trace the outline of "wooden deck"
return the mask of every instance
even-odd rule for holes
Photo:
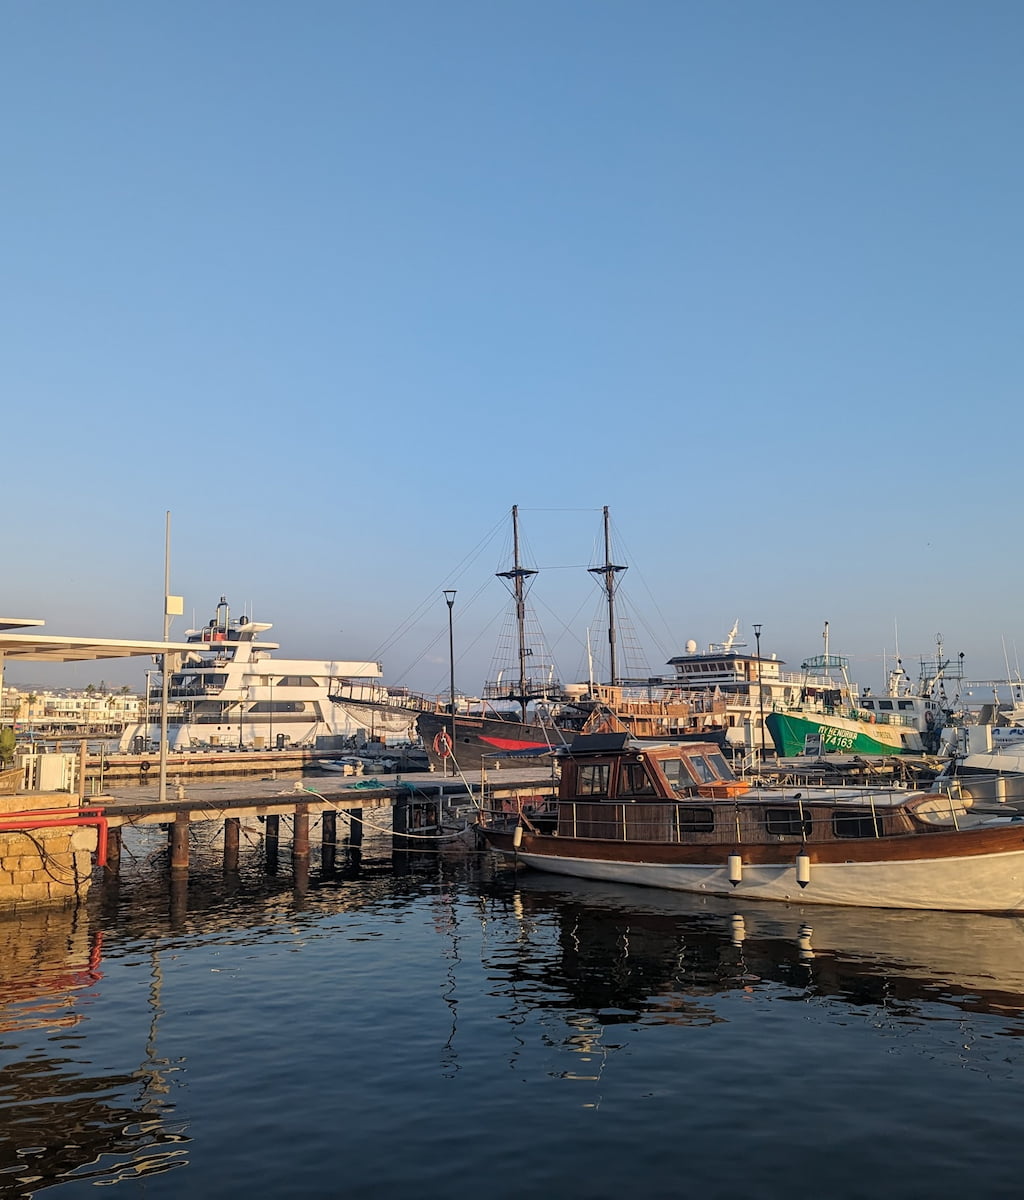
[[[189,821],[220,820],[233,817],[288,815],[301,805],[311,814],[342,809],[376,809],[393,808],[396,800],[436,800],[441,796],[465,796],[468,790],[478,796],[482,788],[480,771],[453,778],[431,773],[353,777],[304,775],[285,779],[251,779],[191,780],[186,783],[168,783],[164,804],[160,803],[158,782],[108,787],[103,794],[87,796],[88,803],[102,806],[111,826],[168,823],[183,817]],[[488,792],[511,793],[521,790],[550,790],[550,776],[531,768],[487,773]]]

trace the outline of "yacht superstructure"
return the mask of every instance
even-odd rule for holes
[[[361,721],[351,707],[334,703],[330,696],[356,681],[376,685],[383,675],[381,663],[369,661],[286,659],[273,657],[280,644],[262,638],[273,625],[243,616],[233,617],[224,596],[207,626],[187,631],[185,642],[195,647],[169,675],[168,743],[176,751],[208,747],[249,748],[300,746],[333,749],[344,739],[372,733],[373,715],[369,711]],[[121,740],[121,750],[132,750],[138,737],[151,744],[159,739],[162,680],[157,680],[150,691],[147,718],[126,730]]]

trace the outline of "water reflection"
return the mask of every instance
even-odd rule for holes
[[[137,1070],[113,1069],[84,1057],[82,1026],[103,991],[103,935],[84,908],[60,908],[7,914],[0,923],[5,952],[0,960],[0,1060],[3,1064],[0,1106],[5,1134],[0,1140],[0,1182],[6,1196],[31,1196],[37,1189],[70,1177],[115,1179],[125,1170],[132,1176],[167,1170],[182,1159],[183,1134],[164,1125],[162,1105],[149,1103],[153,1069],[149,1045]]]
[[[392,859],[390,846],[368,842],[364,856],[327,869],[316,853],[297,867],[286,853],[269,873],[261,841],[228,872],[218,845],[196,845],[186,886],[160,867],[163,842],[135,843],[120,881],[94,891],[86,908],[21,915],[3,924],[0,983],[0,1194],[22,1197],[70,1180],[105,1184],[189,1165],[190,1176],[150,1182],[154,1196],[202,1186],[207,1194],[238,1194],[242,1172],[259,1194],[336,1194],[339,1129],[345,1129],[345,1181],[354,1194],[371,1194],[396,1145],[408,1150],[410,1178],[387,1194],[417,1194],[425,1160],[441,1180],[456,1154],[466,1177],[484,1177],[513,1111],[530,1139],[558,1139],[551,1163],[562,1162],[567,1144],[596,1130],[572,1123],[581,1111],[608,1118],[597,1136],[637,1145],[651,1120],[676,1120],[681,1103],[728,1140],[756,1113],[758,1127],[801,1104],[805,1140],[824,1138],[848,1105],[874,1111],[890,1095],[892,1047],[921,1051],[909,1112],[949,1067],[961,1096],[964,1064],[987,1089],[998,1074],[1013,1075],[1024,1001],[1024,919],[992,916],[758,905],[507,871],[486,855]],[[849,1070],[871,1055],[881,1066],[877,1086]],[[672,1160],[650,1190],[673,1195],[677,1164]],[[754,1060],[771,1084],[772,1105],[748,1080]],[[793,1134],[779,1116],[772,1133],[780,1146]],[[814,1114],[824,1095],[833,1106],[819,1130]],[[842,1087],[830,1087],[832,1067],[843,1057]],[[448,1122],[423,1121],[423,1112],[453,1114]],[[795,1060],[806,1073],[784,1088]],[[930,1114],[931,1128],[945,1128],[945,1113]]]
[[[558,954],[544,963],[547,980],[562,985],[573,1002],[600,1013],[603,1024],[634,1022],[654,1015],[660,1020],[706,1022],[722,1019],[710,999],[728,991],[781,987],[800,998],[837,999],[853,1005],[904,1003],[922,1014],[924,1005],[940,1002],[967,1012],[1019,1017],[1024,1006],[1024,917],[982,914],[860,909],[729,902],[728,898],[703,897],[528,874],[506,902],[524,924],[544,918],[556,922]],[[528,939],[525,959],[517,966],[520,980],[536,978],[536,942]],[[1007,1031],[1018,1037],[1023,1028],[1015,1022]]]

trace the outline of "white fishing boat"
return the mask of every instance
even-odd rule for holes
[[[213,618],[203,627],[187,631],[185,641],[195,647],[171,673],[168,682],[168,740],[171,751],[225,747],[254,749],[291,746],[340,750],[347,739],[372,735],[377,714],[370,708],[355,709],[333,702],[332,695],[360,680],[369,688],[381,688],[382,664],[373,661],[292,659],[273,657],[280,644],[263,639],[272,623],[254,621],[246,615],[232,616],[226,598],[222,597]],[[124,730],[120,750],[145,749],[159,740],[162,681],[158,678],[150,689],[147,719]]]

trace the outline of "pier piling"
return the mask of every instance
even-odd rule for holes
[[[112,826],[108,830],[106,862],[104,870],[104,879],[116,878],[119,872],[122,846],[122,832],[120,826]]]
[[[326,874],[333,874],[336,864],[337,840],[337,813],[332,810],[325,810],[322,814],[321,855],[322,870]]]
[[[308,805],[304,804],[296,805],[293,823],[293,833],[292,854],[293,860],[303,859],[308,860],[309,856],[309,814]]]
[[[230,872],[238,871],[239,861],[240,831],[240,818],[226,818],[224,824],[224,870]]]
[[[175,820],[170,827],[170,854],[172,871],[187,871],[189,864],[189,835],[190,821],[187,813],[178,813]]]

